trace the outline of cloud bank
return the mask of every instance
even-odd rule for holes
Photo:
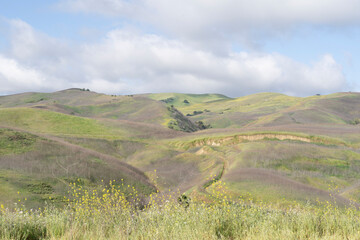
[[[264,91],[280,92],[292,95],[311,95],[317,93],[326,93],[344,90],[346,86],[346,81],[341,67],[330,54],[325,54],[309,65],[299,62],[280,54],[274,53],[229,52],[225,55],[219,55],[209,50],[197,49],[192,45],[182,41],[153,34],[147,34],[119,29],[111,31],[99,42],[90,44],[86,43],[75,45],[46,35],[33,29],[30,25],[20,20],[11,20],[12,33],[10,37],[11,49],[6,55],[0,55],[0,93],[10,93],[26,91],[53,91],[71,87],[83,87],[111,94],[122,94],[152,92],[175,92],[200,93],[215,92],[235,96]]]
[[[180,1],[158,0],[63,0],[59,3],[59,7],[67,11],[89,13],[121,18],[131,21],[148,25],[175,38],[188,41],[199,47],[209,47],[213,49],[221,43],[222,47],[228,47],[224,43],[230,44],[229,41],[239,41],[243,44],[254,45],[258,40],[271,35],[281,35],[285,32],[295,30],[300,26],[306,25],[330,28],[360,26],[360,1],[356,0],[300,0],[254,0],[250,1],[240,0],[184,0]]]

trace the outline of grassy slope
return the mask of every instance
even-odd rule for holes
[[[66,90],[60,91],[52,93],[34,93],[34,92],[18,94],[0,97],[0,107],[11,107],[28,106],[32,106],[42,104],[59,104],[77,106],[88,105],[92,105],[99,104],[107,102],[113,98],[107,95],[95,93],[94,92],[82,91],[78,89],[68,89]]]
[[[160,102],[136,95],[121,96],[100,94],[93,92],[83,91],[76,89],[70,89],[52,93],[26,93],[0,97],[0,108],[27,107],[46,109],[62,113],[86,117],[99,118],[120,119],[152,123],[162,123],[164,118],[169,114],[166,107]]]
[[[350,186],[357,184],[360,156],[353,148],[344,147],[341,140],[324,137],[316,137],[304,134],[284,132],[254,132],[252,133],[240,133],[239,136],[256,136],[263,134],[279,134],[289,136],[301,137],[312,142],[304,142],[297,140],[262,139],[246,140],[238,140],[232,135],[204,135],[195,139],[188,137],[171,141],[171,145],[178,151],[186,151],[188,160],[193,156],[201,157],[211,163],[210,158],[217,162],[217,173],[219,173],[222,166],[226,166],[222,179],[229,184],[229,188],[237,195],[250,195],[257,200],[267,202],[289,203],[295,201],[305,202],[310,199],[314,204],[316,199],[331,200],[330,192],[338,195],[337,202],[345,202],[344,195],[337,192]],[[269,169],[264,173],[251,170],[252,169]],[[207,172],[207,177],[214,175],[216,171]],[[242,178],[244,169],[248,169],[246,177]],[[359,202],[355,192],[350,196]],[[268,178],[275,180],[270,182]]]
[[[20,197],[26,197],[28,206],[35,206],[44,201],[50,197],[60,202],[59,197],[64,195],[67,189],[67,185],[70,181],[74,181],[79,178],[86,185],[98,184],[103,180],[107,181],[114,180],[136,187],[143,194],[149,194],[152,190],[151,185],[147,184],[147,179],[143,176],[134,171],[132,167],[120,162],[120,160],[110,158],[105,155],[100,155],[93,151],[56,141],[38,137],[31,134],[5,129],[0,129],[0,174],[1,190],[9,194],[1,194],[0,202],[8,203],[13,202]]]
[[[182,106],[178,108],[186,114],[190,114],[196,111],[202,111],[206,109],[210,111],[191,117],[196,120],[202,120],[217,128],[231,127],[266,126],[270,126],[288,124],[312,124],[316,123],[327,124],[346,124],[360,116],[360,112],[354,109],[360,102],[360,94],[354,93],[341,93],[322,96],[315,96],[304,98],[292,97],[280,94],[270,93],[260,93],[234,99],[230,99],[208,103],[200,103],[187,106]],[[347,106],[343,108],[340,106]]]
[[[219,94],[193,94],[171,93],[158,93],[156,94],[145,94],[144,96],[148,97],[148,98],[163,102],[165,104],[169,107],[170,106],[174,106],[175,108],[179,108],[181,109],[185,107],[189,107],[193,105],[210,103],[211,102],[223,101],[224,100],[230,99],[229,97]],[[163,125],[166,126],[173,120],[170,116],[165,119]]]
[[[302,239],[313,238],[358,238],[358,227],[353,219],[360,214],[326,206],[317,210],[306,204],[321,201],[335,201],[341,205],[349,205],[349,199],[360,203],[360,151],[360,127],[348,124],[351,119],[359,118],[359,95],[346,93],[300,98],[270,93],[257,94],[235,99],[230,99],[220,95],[156,94],[146,96],[110,96],[76,90],[66,90],[51,94],[29,93],[0,98],[0,124],[43,134],[39,135],[0,128],[0,194],[0,203],[10,206],[14,201],[27,198],[26,204],[30,207],[37,206],[45,201],[59,203],[66,191],[65,184],[80,178],[80,185],[86,189],[101,183],[101,179],[125,180],[125,185],[135,186],[143,194],[149,193],[152,189],[134,176],[133,171],[125,162],[144,171],[161,191],[179,188],[196,199],[211,201],[220,200],[221,207],[191,204],[188,210],[179,209],[177,203],[164,203],[158,210],[156,203],[150,202],[154,208],[132,215],[109,208],[109,215],[99,214],[96,224],[83,230],[82,223],[92,224],[85,219],[95,219],[86,215],[83,222],[71,219],[72,214],[83,214],[77,205],[78,213],[59,212],[46,218],[34,217],[48,222],[41,226],[50,226],[46,230],[49,238],[75,238],[72,234],[76,232],[79,239],[132,238],[153,237],[155,231],[160,239],[179,237],[185,239],[201,236],[210,239],[247,237],[251,239],[284,238]],[[165,103],[155,101],[171,97],[175,99],[166,105],[174,105],[186,114],[195,111],[210,110],[190,118],[207,122],[218,128],[189,134],[174,131],[162,126],[170,118]],[[0,222],[0,236],[9,237],[2,230],[19,219],[15,226],[31,227],[37,223],[19,212],[18,218],[0,209],[0,213],[5,215]],[[240,202],[229,206],[224,196]],[[255,138],[262,134],[273,134],[279,137]],[[293,136],[294,140],[281,140],[280,135]],[[115,231],[119,226],[119,220],[126,231]],[[293,206],[297,208],[288,212],[283,209]],[[15,235],[23,231],[12,228]],[[249,136],[245,140],[233,136]]]
[[[214,128],[221,127],[219,128],[228,127],[241,126],[253,120],[262,115],[272,113],[295,104],[298,98],[290,97],[281,94],[265,93],[256,94],[234,99],[227,99],[206,103],[200,103],[189,106],[185,106],[178,108],[186,114],[191,114],[195,111],[203,111],[204,113],[192,117],[197,120],[203,120],[210,123]],[[208,109],[211,112],[206,112],[203,110]]]
[[[70,111],[71,114],[87,117],[118,119],[129,120],[141,122],[146,123],[162,123],[164,118],[168,115],[167,109],[164,105],[156,101],[152,101],[146,98],[138,96],[128,97],[124,96],[120,96],[112,99],[108,102],[100,104],[94,105],[75,106],[65,105],[61,107],[64,109]]]
[[[0,109],[0,125],[5,126],[21,128],[40,133],[58,134],[79,136],[98,137],[113,137],[117,134],[95,120],[78,117],[40,109],[24,108],[6,108],[4,109]]]
[[[52,93],[27,93],[8,96],[0,97],[0,108],[11,108],[28,107],[36,109],[42,109],[82,117],[99,119],[103,121],[110,120],[121,120],[142,123],[148,123],[167,127],[170,122],[176,122],[174,116],[168,108],[163,102],[151,99],[143,95],[127,95],[125,96],[100,94],[88,91],[84,91],[77,89],[70,89]],[[152,127],[158,128],[157,125]],[[129,134],[132,135],[131,131]]]
[[[229,97],[219,94],[193,94],[171,93],[159,93],[157,94],[151,94],[145,95],[148,97],[155,100],[159,101],[164,100],[168,100],[165,102],[169,105],[173,105],[177,108],[187,107],[196,104],[202,103],[206,103],[230,99]],[[184,100],[188,100],[188,103],[185,103]]]
[[[299,197],[294,193],[285,195],[279,191],[284,189],[282,181],[264,182],[265,177],[252,174],[246,179],[236,179],[236,173],[247,168],[263,168],[274,172],[276,178],[285,178],[289,188],[294,181],[327,192],[329,183],[347,191],[338,195],[357,199],[356,174],[358,155],[354,150],[345,146],[355,147],[360,140],[356,132],[357,127],[352,125],[343,125],[350,119],[358,117],[358,110],[353,107],[340,108],[344,104],[355,106],[358,102],[358,95],[345,93],[304,98],[291,97],[280,94],[264,93],[233,99],[214,94],[199,95],[189,94],[156,94],[136,96],[109,96],[76,90],[67,90],[51,94],[26,94],[0,98],[0,107],[14,107],[0,109],[0,125],[7,125],[38,132],[66,137],[67,141],[108,154],[139,168],[155,179],[154,169],[157,169],[157,181],[160,189],[175,188],[179,187],[183,190],[197,190],[196,186],[205,184],[208,178],[222,172],[226,161],[226,168],[222,178],[231,186],[231,190],[239,196],[249,192],[259,200],[267,201],[271,200],[283,202],[282,198],[305,201],[301,193]],[[167,129],[159,124],[167,121],[169,116],[166,110],[166,104],[175,106],[185,113],[207,109],[210,110],[191,118],[209,122],[215,127],[236,127],[250,125],[243,129],[214,129],[192,134],[185,134]],[[196,139],[221,139],[231,137],[235,134],[270,132],[282,132],[286,128],[287,134],[320,140],[314,143],[303,143],[286,140],[282,141],[265,139],[247,142],[231,142],[217,146],[187,146]],[[296,123],[297,129],[283,118],[290,115],[302,124]],[[318,127],[314,122],[331,124],[329,128]],[[166,103],[154,101],[169,98],[175,98],[170,102]],[[305,155],[307,151],[319,151],[318,155]],[[312,137],[315,128],[318,132],[314,135],[328,135],[328,137]],[[301,188],[309,194],[312,188]],[[37,108],[20,108],[15,106],[25,106]],[[43,106],[48,110],[36,109]],[[302,149],[290,154],[295,149]],[[311,198],[319,197],[316,193]]]

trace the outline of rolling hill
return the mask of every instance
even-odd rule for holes
[[[308,202],[315,204],[319,201],[332,201],[342,206],[360,203],[360,93],[339,93],[321,96],[293,97],[275,93],[262,93],[236,98],[231,98],[218,94],[187,94],[173,93],[128,95],[124,96],[100,94],[82,89],[70,89],[52,93],[26,93],[0,97],[0,193],[0,201],[9,204],[20,196],[28,196],[28,206],[40,205],[48,198],[56,199],[61,204],[60,196],[67,191],[66,185],[72,181],[80,181],[87,187],[93,187],[105,181],[113,180],[137,188],[144,197],[155,191],[164,192],[177,189],[188,194],[207,199],[212,199],[212,191],[218,180],[228,185],[228,194],[235,198],[288,206],[297,203],[304,204]]]

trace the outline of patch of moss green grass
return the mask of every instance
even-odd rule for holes
[[[36,103],[50,99],[49,98],[49,94],[45,93],[35,93],[31,95],[24,99],[24,103]]]
[[[294,105],[298,103],[301,98],[292,97],[281,94],[271,93],[260,93],[247,96],[237,98],[233,99],[226,99],[222,101],[216,101],[205,103],[200,103],[192,105],[187,105],[178,108],[185,114],[188,114],[193,112],[205,109],[209,110],[210,112],[217,113],[222,112],[223,114],[235,112],[249,113],[250,112],[260,114],[268,114]]]
[[[45,202],[49,200],[50,197],[53,201],[57,205],[61,204],[62,199],[61,198],[66,192],[66,186],[59,186],[63,184],[62,183],[53,178],[43,177],[37,175],[29,174],[23,172],[11,170],[6,170],[2,169],[4,170],[0,170],[0,192],[2,193],[0,196],[0,201],[4,205],[8,207],[13,207],[14,204],[19,205],[25,204],[28,208],[37,208],[41,206],[44,206]]]
[[[93,149],[99,152],[118,157],[122,159],[126,158],[137,152],[143,151],[147,144],[144,140],[140,139],[128,140],[121,140],[115,139],[117,140],[105,139],[87,138],[67,137],[66,141],[91,149]]]
[[[92,119],[85,118],[58,113],[45,110],[25,108],[9,108],[7,109],[0,109],[0,124],[5,126],[21,128],[39,133],[46,133],[60,135],[67,135],[82,136],[104,138],[112,138],[116,137],[116,132],[114,129],[110,129],[104,126],[97,121]]]
[[[62,207],[66,205],[66,201],[64,201],[64,196],[68,196],[69,187],[68,183],[76,182],[79,187],[88,191],[99,190],[104,185],[102,181],[95,181],[89,178],[69,176],[70,177],[44,177],[34,174],[30,174],[19,171],[11,170],[0,170],[0,192],[5,194],[0,194],[0,203],[5,207],[11,209],[19,206],[34,209],[46,207],[50,203],[55,207]],[[135,189],[137,192],[137,197],[142,200],[148,195],[155,191],[155,190],[141,184],[132,182],[127,179],[120,179],[118,186],[126,197],[131,197]]]
[[[245,180],[241,181],[224,181],[229,190],[230,194],[234,199],[238,199],[245,200],[248,202],[271,204],[278,205],[282,207],[286,207],[293,206],[297,204],[305,205],[306,203],[311,202],[312,204],[316,204],[320,197],[307,193],[301,192],[297,190],[293,190],[289,187],[287,188],[283,186],[268,184],[264,181],[250,180]],[[212,194],[216,189],[216,185],[210,187],[206,190]],[[323,201],[326,199],[320,199]]]
[[[195,104],[204,103],[208,103],[230,99],[229,97],[219,94],[193,94],[171,93],[159,93],[157,94],[149,94],[148,97],[155,100],[162,101],[165,103],[169,106],[173,105],[177,108],[180,108],[194,105]]]
[[[10,154],[19,154],[30,151],[33,149],[38,137],[34,135],[26,133],[14,131],[13,130],[5,129],[0,128],[0,157],[1,155]]]

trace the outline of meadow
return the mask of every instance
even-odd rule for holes
[[[13,210],[7,209],[1,204],[0,239],[358,239],[360,235],[360,211],[354,207],[340,208],[329,203],[324,203],[318,206],[295,204],[285,209],[267,204],[241,201],[232,201],[231,197],[226,198],[226,186],[220,182],[217,183],[211,200],[191,199],[184,195],[172,192],[166,195],[156,193],[149,196],[148,202],[142,203],[137,194],[136,190],[130,187],[127,196],[115,182],[102,186],[98,191],[85,188],[75,182],[71,184],[68,196],[63,199],[67,204],[62,208],[54,208],[50,203],[42,209],[25,209],[20,204]],[[179,196],[178,200],[171,195]]]
[[[360,125],[356,123],[360,116],[360,95],[356,93],[340,93],[302,98],[273,93],[263,93],[234,98],[216,94],[185,94],[177,93],[130,95],[125,96],[107,95],[79,89],[70,89],[52,93],[27,93],[0,97],[0,239],[290,239],[359,239],[360,169]]]

